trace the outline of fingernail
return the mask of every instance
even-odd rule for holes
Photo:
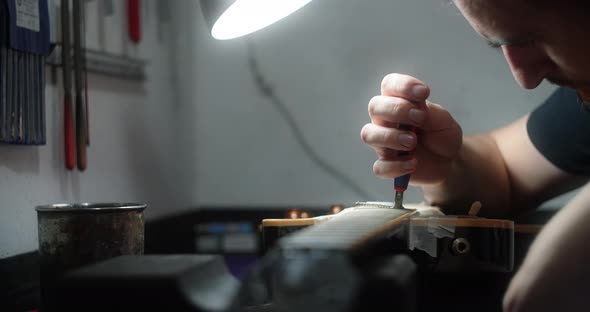
[[[415,123],[420,124],[424,121],[425,117],[425,112],[422,111],[417,109],[410,109],[409,112],[409,116],[410,120],[414,121]]]
[[[427,89],[425,86],[421,85],[416,85],[412,87],[412,92],[414,97],[420,99],[425,99],[427,95]]]
[[[414,159],[406,161],[405,161],[401,163],[401,165],[402,169],[407,170],[413,170],[415,167],[416,163]]]
[[[399,139],[399,143],[404,146],[409,148],[413,147],[414,143],[414,136],[407,134],[403,133],[405,134],[400,134],[398,138]]]

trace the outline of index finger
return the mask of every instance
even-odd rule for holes
[[[430,91],[427,85],[421,81],[411,76],[395,73],[384,76],[381,85],[381,95],[399,97],[412,101],[419,102],[423,102],[428,98]]]

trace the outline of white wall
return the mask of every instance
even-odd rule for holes
[[[200,15],[196,13],[197,27],[194,44],[196,51],[196,79],[193,95],[196,100],[197,111],[198,195],[201,204],[296,205],[315,205],[319,207],[335,203],[349,204],[359,200],[392,200],[392,181],[374,178],[371,168],[376,156],[359,138],[360,128],[369,121],[366,102],[379,92],[381,78],[391,72],[409,73],[431,85],[431,100],[446,106],[460,123],[466,134],[480,133],[514,120],[542,101],[554,88],[546,85],[532,92],[521,90],[514,81],[501,53],[488,47],[469,26],[457,10],[445,1],[433,0],[366,0],[316,0],[293,15],[266,29],[252,35],[261,69],[292,113],[312,146],[333,165],[354,179],[371,194],[371,198],[362,198],[318,168],[303,152],[271,103],[258,94],[248,71],[245,40],[217,41],[211,39]],[[422,201],[421,194],[413,188],[409,193],[408,201]]]
[[[169,23],[162,25],[166,36],[159,40],[156,31],[155,2],[146,0],[145,4],[143,25],[144,35],[140,47],[124,46],[122,28],[123,1],[115,1],[118,13],[107,22],[107,43],[104,48],[111,53],[123,53],[126,49],[129,56],[142,58],[148,61],[146,82],[135,82],[97,75],[89,75],[90,145],[88,152],[88,169],[82,173],[76,171],[70,172],[65,169],[63,147],[63,121],[61,81],[56,85],[49,82],[46,89],[47,103],[47,146],[38,147],[0,146],[0,258],[37,249],[37,234],[36,205],[63,202],[134,202],[147,203],[146,217],[150,218],[177,213],[183,210],[196,207],[195,186],[195,153],[194,144],[188,136],[187,127],[194,115],[194,106],[186,103],[179,94],[176,54],[180,34],[174,31]],[[97,48],[96,17],[96,1],[91,1],[87,9],[88,19],[87,41],[91,47]]]

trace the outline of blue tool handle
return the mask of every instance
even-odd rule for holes
[[[406,190],[408,186],[411,174],[408,174],[401,176],[394,179],[394,190],[397,191],[402,191],[402,192]]]
[[[394,190],[397,191],[402,191],[402,192],[406,190],[408,186],[411,174],[408,174],[401,176],[394,179]],[[398,157],[406,158],[410,158],[413,157],[413,151],[398,151],[397,154]],[[397,129],[415,132],[415,128],[414,127],[409,125],[399,124]]]

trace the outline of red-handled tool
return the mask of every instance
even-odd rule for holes
[[[406,190],[408,186],[411,174],[407,174],[394,179],[394,189],[395,193],[394,200],[394,208],[403,209],[403,195]],[[398,159],[404,160],[413,158],[414,150],[410,151],[398,151],[397,154]],[[411,131],[415,133],[415,128],[412,126],[399,124],[398,129],[406,131]]]
[[[73,120],[72,105],[71,94],[65,94],[64,97],[64,141],[66,164],[66,168],[69,170],[73,170],[76,164],[74,144],[74,129]]]
[[[62,46],[63,81],[64,89],[64,142],[65,160],[66,168],[69,170],[73,170],[76,164],[74,144],[74,132],[72,106],[71,91],[71,74],[72,68],[70,51],[71,53],[69,16],[69,0],[66,0],[61,2]]]
[[[127,5],[128,31],[130,40],[135,44],[139,43],[141,39],[141,29],[140,6],[140,0],[127,0]]]

